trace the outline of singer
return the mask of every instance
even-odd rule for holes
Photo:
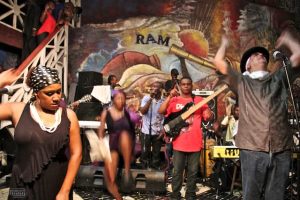
[[[161,137],[162,133],[164,116],[158,113],[158,110],[164,99],[162,99],[162,90],[163,86],[161,82],[155,82],[151,84],[150,94],[143,97],[141,104],[140,111],[142,115],[142,133],[141,138],[142,150],[142,154],[140,159],[143,166],[143,168],[150,167],[150,168],[159,169],[160,163],[160,150],[162,145],[162,141]]]
[[[240,150],[240,156],[242,176],[243,198],[245,200],[263,199],[268,200],[283,200],[290,167],[291,154],[291,150],[293,143],[292,133],[289,129],[287,108],[286,104],[288,100],[287,78],[283,67],[272,73],[268,72],[267,68],[269,61],[269,55],[268,50],[262,47],[252,47],[243,54],[240,64],[241,74],[233,70],[233,69],[225,59],[226,50],[229,46],[228,40],[224,35],[222,42],[214,59],[214,63],[217,69],[228,78],[231,89],[238,95],[240,110],[238,131],[235,139],[236,145]],[[291,81],[295,80],[300,74],[299,62],[300,57],[296,55],[300,52],[300,46],[289,32],[283,32],[277,41],[276,49],[282,46],[287,47],[292,53],[293,62],[291,66],[287,66],[289,75]]]

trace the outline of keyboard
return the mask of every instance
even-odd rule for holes
[[[210,155],[212,159],[217,158],[239,158],[239,153],[240,153],[239,149],[235,146],[212,146],[210,150]]]

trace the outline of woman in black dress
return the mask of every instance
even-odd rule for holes
[[[128,112],[125,108],[126,104],[126,97],[124,92],[120,90],[113,90],[112,105],[108,109],[103,111],[101,115],[101,124],[99,130],[99,136],[100,140],[104,138],[105,132],[105,124],[107,125],[107,129],[109,136],[109,145],[111,157],[111,160],[107,159],[105,161],[105,176],[107,187],[110,193],[118,200],[122,199],[115,181],[116,177],[116,173],[119,161],[119,155],[121,155],[124,161],[124,165],[125,173],[122,179],[123,188],[130,192],[132,184],[132,177],[130,171],[130,166],[132,157],[134,140],[134,124],[132,121]]]
[[[17,102],[13,103],[0,103],[0,120],[12,120],[15,130],[14,137],[17,147],[16,157],[13,165],[12,174],[10,185],[9,199],[13,199],[58,200],[63,200],[72,199],[72,193],[71,188],[76,174],[80,165],[82,148],[81,144],[79,126],[77,118],[75,114],[72,110],[60,107],[61,98],[62,94],[61,89],[62,87],[59,79],[57,70],[46,67],[35,67],[28,75],[27,83],[33,90],[34,95],[30,103]],[[12,69],[0,74],[0,88],[4,87],[14,77]]]

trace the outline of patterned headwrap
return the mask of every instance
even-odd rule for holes
[[[58,71],[55,69],[50,68],[45,66],[39,66],[35,68],[34,68],[31,73],[29,79],[29,86],[34,90],[32,91],[37,92],[42,89],[52,84],[56,84],[56,83],[60,84],[61,83],[58,75]]]

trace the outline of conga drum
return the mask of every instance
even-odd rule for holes
[[[210,149],[211,147],[216,145],[216,141],[213,139],[209,138],[208,140],[207,138],[204,146],[204,140],[203,143],[203,148],[201,152],[200,161],[200,170],[202,177],[210,177],[210,176],[213,172],[213,168],[215,164],[215,161],[211,159],[210,154]]]

